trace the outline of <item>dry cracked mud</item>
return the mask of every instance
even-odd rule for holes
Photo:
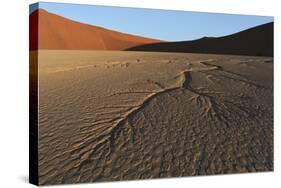
[[[39,184],[51,184],[125,180],[203,175],[268,171],[273,171],[273,59],[265,57],[171,53],[82,51],[39,50]]]

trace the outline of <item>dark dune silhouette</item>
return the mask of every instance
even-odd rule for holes
[[[260,56],[273,56],[273,22],[265,24],[259,26],[248,29],[234,34],[222,37],[214,38],[216,37],[204,37],[200,39],[191,41],[170,42],[166,42],[149,44],[141,45],[127,49],[129,51],[143,51],[166,52],[177,52],[196,53],[219,54],[245,55]]]
[[[161,42],[158,40],[136,36],[115,31],[109,30],[104,28],[81,23],[65,18],[55,14],[50,13],[42,9],[39,9],[30,14],[30,50],[45,49],[75,49],[108,50],[123,50],[135,46],[143,44]]]

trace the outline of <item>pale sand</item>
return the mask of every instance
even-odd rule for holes
[[[83,51],[39,50],[39,184],[79,183],[83,182],[140,179],[197,175],[267,171],[273,171],[273,58],[259,57],[170,53]]]

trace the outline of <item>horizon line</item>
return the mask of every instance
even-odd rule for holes
[[[229,36],[234,34],[242,32],[246,30],[270,23],[274,23],[274,16],[272,21],[265,22],[254,26],[247,27],[247,28],[232,32],[228,34],[217,36],[212,36],[214,35],[209,36],[205,35],[200,37],[191,39],[175,40],[170,40],[153,37],[142,35],[126,32],[110,28],[107,27],[102,25],[98,25],[81,21],[76,19],[71,18],[64,15],[60,14],[56,12],[51,11],[44,8],[39,7],[39,3],[41,2],[37,2],[29,5],[29,16],[33,13],[38,10],[42,10],[50,14],[52,14],[74,22],[91,26],[103,28],[104,29],[113,31],[134,36],[141,37],[149,39],[159,40],[159,42],[173,42],[190,41],[199,40],[203,38],[217,38]],[[95,5],[92,6],[112,7],[116,8],[114,7],[116,6]],[[35,9],[34,8],[32,11],[31,6],[35,6],[33,5],[37,5]],[[224,13],[207,13],[210,14],[226,14]],[[117,8],[130,8],[132,7],[115,7]],[[161,9],[147,9],[150,10],[163,10]],[[133,9],[143,9],[145,8],[131,8]],[[69,4],[67,3],[58,3],[61,4]],[[202,13],[200,12],[194,12],[197,13]],[[48,2],[43,2],[46,3],[50,3]],[[193,12],[191,11],[187,11],[188,12]],[[233,15],[237,15],[235,14],[230,14]],[[78,4],[76,5],[80,5],[82,4]],[[185,12],[185,11],[181,11],[181,12]]]

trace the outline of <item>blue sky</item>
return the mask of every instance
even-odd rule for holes
[[[125,8],[105,6],[83,5],[76,4],[54,3],[40,2],[39,7],[46,10],[49,12],[54,13],[73,20],[114,30],[126,33],[169,41],[194,40],[205,36],[210,37],[217,37],[231,34],[242,30],[273,21],[273,17],[265,16],[236,15],[230,14],[206,13],[199,12],[179,11],[134,8]],[[30,12],[32,12],[38,8],[39,5],[33,4],[30,8]]]

